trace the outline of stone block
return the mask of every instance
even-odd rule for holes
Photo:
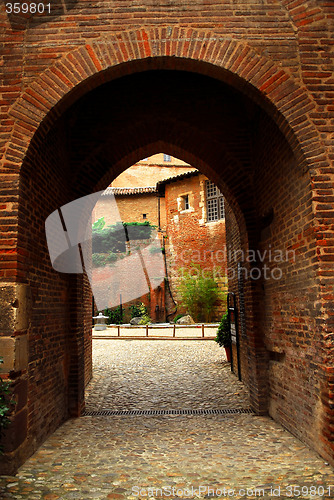
[[[15,285],[12,284],[7,286],[0,286],[0,308],[1,312],[0,319],[0,334],[8,334],[12,333],[14,329],[15,319],[15,310],[13,306],[15,299]]]
[[[32,306],[31,294],[29,285],[23,284],[12,284],[10,285],[5,285],[0,287],[0,307],[1,311],[0,320],[0,334],[11,334],[15,331],[19,331],[26,330],[29,325],[31,308]]]
[[[19,371],[26,370],[28,365],[28,335],[24,335],[19,337],[0,337],[0,354],[3,358],[4,362],[0,366],[0,373],[8,373],[11,371]]]
[[[16,304],[15,323],[15,330],[18,331],[26,330],[29,326],[30,316],[32,305],[31,293],[29,285],[23,284],[17,284],[16,287],[16,299],[15,306]]]
[[[17,371],[22,371],[27,369],[28,367],[28,335],[21,335],[23,336],[16,337],[15,340],[16,340],[15,345],[15,353],[14,370]]]
[[[14,369],[15,359],[15,338],[9,337],[0,337],[0,353],[3,359],[3,363],[0,364],[0,373],[8,373]]]

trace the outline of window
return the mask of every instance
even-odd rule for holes
[[[164,161],[167,162],[171,162],[171,156],[167,154],[164,154]]]
[[[206,180],[206,198],[207,218],[207,222],[218,221],[216,220],[225,219],[224,199],[223,195],[213,182]]]
[[[178,199],[178,210],[181,211],[190,210],[190,199],[189,194],[184,194],[186,195],[181,195]]]
[[[145,212],[143,215],[143,219],[146,219],[147,218],[147,214]]]

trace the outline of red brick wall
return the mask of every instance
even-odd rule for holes
[[[164,228],[166,218],[164,198],[160,200],[160,209],[157,193],[152,193],[148,194],[143,193],[136,195],[128,195],[102,196],[96,205],[93,212],[93,220],[95,221],[104,216],[106,225],[113,224],[118,220],[125,222],[148,222],[155,226],[153,235],[157,234],[160,219],[160,227]],[[152,321],[163,322],[166,320],[164,285],[163,282],[157,287],[152,287],[149,293],[140,295],[134,299],[128,300],[124,294],[122,300],[126,312],[124,317],[125,321],[130,321],[129,306],[142,302],[147,306],[149,315]],[[146,280],[144,276],[139,280],[140,275],[135,267],[139,264],[134,264],[130,267],[124,268],[123,272],[118,274],[117,278],[122,284],[122,288],[133,290],[135,281],[139,292],[142,287],[146,288]],[[147,266],[152,267],[152,256],[148,253],[145,257]],[[139,240],[132,246],[146,246],[152,242],[147,241],[143,242]],[[141,178],[145,178],[145,168],[141,167]],[[118,297],[113,306],[119,305],[120,301]],[[115,211],[115,201],[117,205],[117,214]],[[115,292],[119,298],[120,291]],[[146,218],[142,218],[145,212]],[[102,281],[103,287],[106,281]],[[107,269],[104,273],[108,273]]]
[[[240,321],[239,328],[241,336],[241,363],[242,379],[255,389],[254,376],[256,369],[263,371],[270,385],[256,385],[263,395],[268,394],[269,414],[303,440],[312,443],[321,453],[322,445],[313,439],[321,424],[318,411],[321,406],[323,382],[321,374],[323,343],[320,326],[317,294],[318,282],[316,267],[314,228],[311,194],[309,190],[310,178],[302,172],[285,140],[268,118],[264,116],[257,121],[263,132],[254,134],[253,145],[253,163],[256,174],[250,187],[257,201],[257,226],[249,228],[248,241],[243,241],[236,219],[227,206],[227,240],[232,252],[242,248],[244,258],[239,252],[236,259],[230,258],[228,265],[230,271],[229,290],[239,295],[237,275],[237,261],[241,262],[244,269],[246,296],[246,313],[247,336],[243,336]],[[249,250],[253,250],[258,254],[255,262]],[[251,257],[251,262],[247,262],[247,254]],[[236,348],[233,356],[236,363]]]
[[[313,219],[311,194],[308,190],[310,179],[298,168],[291,153],[275,129],[265,119],[264,132],[254,140],[254,155],[259,168],[254,184],[255,193],[260,193],[264,181],[270,188],[266,193],[265,198],[259,199],[259,214],[265,217],[269,212],[273,214],[267,222],[262,221],[259,249],[263,254],[266,248],[272,251],[272,259],[268,253],[263,262],[271,271],[268,275],[268,279],[263,279],[261,292],[263,304],[259,317],[260,328],[265,334],[265,345],[269,353],[268,377],[269,381],[269,413],[287,428],[296,428],[298,436],[311,442],[314,437],[314,430],[318,425],[318,409],[320,404],[320,383],[319,370],[322,363],[321,358],[322,341],[317,320],[318,312],[317,296],[318,278],[314,264],[315,256],[314,224]],[[280,183],[276,182],[276,171],[280,171]],[[280,257],[278,250],[283,253]]]
[[[44,227],[45,220],[51,212],[69,201],[68,194],[67,157],[63,146],[65,138],[62,130],[58,129],[49,135],[43,146],[38,143],[22,167],[22,174],[20,180],[20,193],[24,202],[19,206],[18,223],[20,229],[17,260],[20,264],[13,267],[12,277],[6,276],[6,281],[17,278],[29,289],[29,307],[23,312],[26,323],[26,331],[14,331],[14,335],[28,334],[28,362],[27,371],[11,372],[16,384],[21,380],[29,382],[24,393],[20,395],[20,406],[26,397],[26,405],[19,409],[14,421],[12,432],[22,437],[25,428],[24,439],[15,455],[26,456],[32,453],[40,443],[70,415],[77,415],[83,406],[84,376],[88,382],[91,371],[90,339],[91,335],[91,320],[90,287],[82,287],[82,275],[71,279],[71,275],[58,273],[51,268]],[[12,455],[8,454],[3,465],[5,470],[12,468]],[[13,452],[13,446],[9,441],[6,448],[9,452]],[[85,309],[90,305],[88,318]],[[16,426],[22,429],[17,434]]]
[[[250,280],[246,279],[242,280],[246,302],[242,311],[239,286],[238,273],[239,252],[241,250],[246,252],[248,248],[248,244],[242,241],[238,224],[235,216],[229,205],[226,203],[225,208],[226,239],[227,243],[227,263],[228,291],[236,294],[238,332],[240,341],[239,349],[240,355],[240,375],[243,382],[249,387],[255,385],[251,379],[252,373],[252,369],[249,365],[249,346],[248,335],[253,329],[254,318],[253,315],[253,304],[251,299]],[[238,376],[238,360],[236,344],[232,344],[233,368],[234,373]],[[250,266],[247,262],[243,262],[243,267],[248,271]],[[242,324],[241,314],[244,318],[245,325]]]
[[[253,1],[246,6],[242,1],[205,4],[197,0],[186,6],[178,2],[165,6],[144,3],[139,9],[129,1],[93,3],[78,0],[65,15],[59,2],[52,3],[56,16],[8,17],[3,4],[0,11],[2,56],[0,152],[1,156],[1,249],[0,276],[6,288],[15,283],[28,284],[32,299],[29,325],[31,336],[29,402],[20,416],[22,423],[29,407],[28,440],[23,430],[16,442],[12,465],[20,463],[68,414],[67,393],[72,394],[71,411],[82,406],[83,378],[83,325],[79,293],[71,277],[61,276],[51,269],[43,236],[45,217],[63,203],[106,187],[118,174],[142,158],[164,150],[198,168],[222,188],[237,218],[242,248],[257,248],[270,242],[277,246],[276,235],[259,234],[260,223],[266,220],[266,210],[274,207],[273,225],[280,221],[281,242],[298,250],[298,262],[287,268],[289,274],[279,287],[279,295],[266,283],[264,301],[262,284],[247,285],[247,352],[248,378],[253,407],[263,411],[269,401],[271,414],[333,461],[333,393],[329,390],[334,380],[334,366],[331,340],[334,273],[332,263],[333,233],[333,121],[332,36],[333,2],[306,0]],[[303,402],[299,420],[293,390],[285,390],[276,364],[284,362],[295,388],[302,376]],[[16,336],[13,301],[8,300],[0,334],[4,339]],[[281,338],[286,340],[285,362],[274,351],[282,346]],[[309,359],[315,334],[318,346],[313,365]],[[286,139],[279,139],[277,131],[267,130],[268,123],[275,123]],[[67,324],[72,326],[71,343],[65,349]],[[72,299],[74,309],[67,305],[66,295]],[[311,437],[308,425],[312,420],[314,432]],[[270,136],[270,145],[260,138]],[[292,293],[294,302],[286,303]]]

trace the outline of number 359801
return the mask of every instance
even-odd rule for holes
[[[13,13],[16,14],[22,13],[27,14],[42,14],[46,13],[51,14],[51,3],[46,4],[42,3],[21,3],[16,2],[16,3],[5,3],[6,9],[6,13],[11,14]]]

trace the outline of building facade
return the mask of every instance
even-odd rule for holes
[[[334,464],[334,400],[333,299],[334,280],[333,257],[333,164],[334,160],[333,1],[324,0],[236,0],[179,2],[172,0],[162,7],[158,2],[143,0],[139,6],[131,0],[94,2],[49,2],[51,12],[22,14],[11,13],[3,3],[0,10],[2,51],[0,64],[1,240],[1,352],[7,353],[1,374],[11,378],[17,401],[6,443],[6,456],[2,458],[2,470],[15,470],[67,417],[81,415],[84,409],[85,363],[91,365],[90,353],[84,346],[91,327],[91,293],[85,273],[61,273],[53,269],[45,236],[45,220],[59,208],[79,198],[106,188],[117,176],[139,160],[164,150],[197,168],[222,190],[232,212],[226,211],[227,229],[236,228],[227,238],[245,254],[252,251],[257,259],[245,263],[250,275],[244,285],[244,299],[247,312],[242,338],[244,380],[249,389],[252,409],[258,414],[268,414]],[[257,276],[264,265],[279,267],[283,275]],[[273,262],[273,251],[281,251],[286,256],[279,262]],[[238,281],[231,276],[230,288],[238,294]],[[234,216],[236,225],[228,223]]]
[[[180,283],[190,276],[200,276],[204,279],[213,278],[221,291],[225,291],[227,287],[227,268],[224,197],[217,187],[205,176],[198,171],[193,171],[158,182],[157,187],[159,196],[165,199],[166,215],[166,256],[169,280],[172,294],[177,304],[177,313],[187,313],[186,309],[181,303],[181,298],[178,290]],[[226,308],[224,296],[215,305],[210,320],[219,321]]]
[[[118,220],[128,223],[149,223],[156,228],[165,258],[166,277],[168,286],[156,290],[151,289],[149,294],[134,299],[131,304],[141,301],[147,306],[152,320],[159,322],[172,320],[175,315],[187,312],[177,288],[184,276],[198,271],[204,276],[211,274],[221,291],[226,290],[227,275],[226,264],[225,212],[223,195],[216,186],[197,170],[170,155],[160,153],[141,161],[127,170],[106,189],[94,209],[93,222],[103,217],[106,225],[113,224]],[[225,310],[225,301],[223,296],[215,305],[213,312],[209,319],[218,321]],[[155,181],[156,186],[144,186],[145,180],[151,183]],[[126,283],[128,278],[124,275],[122,282]],[[129,275],[135,276],[129,269]],[[117,213],[114,212],[117,204]]]

